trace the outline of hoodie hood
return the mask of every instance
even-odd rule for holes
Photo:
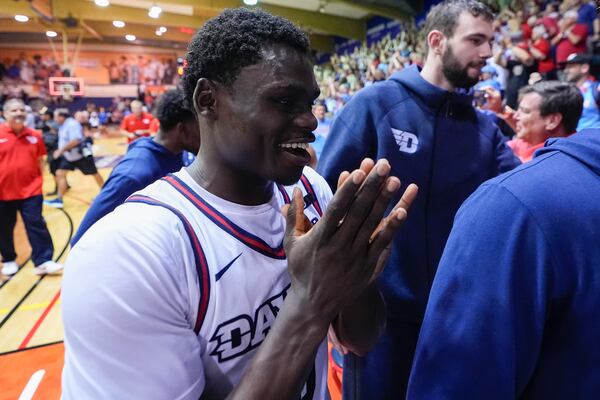
[[[401,71],[395,73],[388,79],[398,82],[412,92],[419,98],[421,102],[427,105],[434,110],[440,109],[445,103],[449,102],[454,105],[458,106],[462,106],[470,108],[473,100],[472,91],[460,90],[450,92],[434,85],[425,80],[421,75],[418,67],[413,65]]]
[[[549,153],[558,151],[566,154],[576,159],[588,167],[598,175],[600,175],[600,129],[585,129],[567,138],[553,138],[546,141],[545,146],[535,153],[534,158]]]

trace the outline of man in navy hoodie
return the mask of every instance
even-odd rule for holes
[[[597,398],[600,391],[600,320],[597,315],[600,308],[600,129],[586,129],[567,138],[550,139],[528,164],[484,183],[460,208],[436,275],[419,338],[408,394],[410,399],[582,399]]]
[[[128,196],[170,173],[175,172],[183,167],[182,151],[187,151],[194,154],[198,154],[200,143],[200,134],[195,115],[192,111],[185,107],[183,94],[181,90],[172,90],[164,93],[160,99],[157,108],[157,118],[160,122],[160,129],[154,138],[148,137],[139,139],[130,144],[126,155],[113,170],[107,181],[87,212],[71,242],[72,247],[93,224],[125,201]]]
[[[491,46],[494,16],[487,6],[475,0],[455,0],[442,3],[432,8],[425,23],[427,35],[428,54],[423,70],[411,67],[395,74],[388,80],[371,86],[357,93],[335,120],[318,167],[319,171],[333,188],[341,171],[355,169],[364,157],[385,158],[390,161],[393,174],[399,177],[404,185],[413,182],[420,187],[419,193],[406,224],[396,236],[389,262],[379,281],[388,309],[387,331],[373,351],[364,358],[347,355],[344,367],[344,397],[349,398],[401,398],[405,393],[419,330],[432,281],[456,212],[464,200],[484,181],[517,166],[519,162],[507,146],[497,126],[472,106],[472,96],[466,94],[468,88],[476,84],[487,59],[492,55]]]

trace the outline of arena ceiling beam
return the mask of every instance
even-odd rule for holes
[[[34,17],[38,15],[31,9],[30,4],[26,1],[2,0],[0,0],[0,13],[5,14],[8,16],[13,16],[17,14],[25,15],[29,17]]]
[[[321,13],[289,8],[267,4],[262,4],[260,7],[273,14],[281,16],[290,20],[308,31],[314,30],[348,38],[360,40],[365,40],[366,36],[366,25],[365,21],[361,20],[329,15]]]
[[[397,1],[398,7],[392,7],[363,2],[357,2],[349,0],[329,0],[329,3],[338,3],[354,7],[370,14],[381,16],[402,21],[407,21],[411,19],[415,12],[409,4],[403,1]]]
[[[210,17],[216,15],[224,8],[239,6],[240,2],[236,0],[210,0],[206,6],[198,6],[198,1],[188,0],[167,0],[175,4],[194,4],[194,15],[190,16],[163,12],[158,19],[150,18],[144,9],[114,5],[102,10],[90,1],[53,1],[53,9],[55,21],[52,25],[68,18],[74,18],[78,20],[85,20],[88,24],[95,21],[112,23],[114,19],[124,20],[128,24],[145,25],[149,26],[153,33],[157,26],[198,28]],[[295,9],[267,4],[262,4],[263,8],[272,13],[290,19],[308,31],[311,37],[311,43],[315,49],[323,51],[331,51],[333,44],[332,38],[326,39],[323,34],[331,34],[354,39],[364,40],[366,33],[366,26],[364,21],[360,20]],[[8,15],[21,14],[34,18],[36,14],[31,9],[27,1],[0,0],[0,10]],[[116,31],[108,36],[118,36],[120,32]],[[98,32],[102,37],[107,35],[103,32]],[[161,39],[154,36],[155,41]]]
[[[181,32],[174,28],[168,28],[167,32],[160,37],[155,35],[156,28],[151,26],[140,24],[128,24],[125,28],[116,30],[113,26],[111,22],[103,21],[87,21],[85,22],[99,34],[104,37],[118,37],[122,38],[125,34],[133,34],[139,39],[158,41],[162,41],[179,42],[186,45],[191,40],[192,36]]]
[[[289,19],[308,31],[317,31],[334,35],[355,39],[364,40],[366,33],[366,26],[364,21],[359,19],[355,19],[299,9],[274,5],[272,4],[260,3],[261,8],[275,15],[278,15]],[[180,5],[192,6],[194,10],[194,15],[201,15],[208,18],[218,15],[224,8],[233,8],[238,7],[243,3],[239,0],[210,0],[201,2],[197,0],[167,0],[164,2]]]
[[[1,27],[0,31],[5,32],[19,33],[38,32],[42,33],[46,31],[47,27],[43,24],[38,22],[38,20],[32,15],[28,25],[17,22],[13,19],[3,19],[1,22]]]
[[[196,16],[191,16],[162,12],[159,19],[149,18],[147,10],[139,8],[127,7],[115,5],[111,5],[106,8],[99,8],[93,2],[85,1],[59,1],[53,3],[55,18],[64,19],[70,16],[79,19],[84,19],[87,21],[106,21],[111,22],[116,19],[122,20],[128,23],[148,25],[153,27],[162,26],[178,26],[196,28],[200,26],[205,22],[207,18]]]

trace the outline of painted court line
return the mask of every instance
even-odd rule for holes
[[[49,304],[40,317],[34,325],[21,344],[20,343],[19,349],[24,349],[41,325],[54,305],[56,303],[60,296],[61,291],[59,290],[55,295]]]
[[[23,391],[17,400],[31,400],[40,384],[42,380],[46,370],[42,369],[35,372],[30,378],[28,382]]]
[[[16,310],[19,311],[33,311],[47,307],[50,303],[50,301],[45,301],[45,302],[29,304],[22,305]],[[6,307],[4,308],[0,308],[0,317],[7,314],[11,311],[11,308]],[[60,301],[57,302],[60,303]]]

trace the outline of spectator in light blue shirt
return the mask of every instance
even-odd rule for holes
[[[322,151],[327,137],[329,133],[331,122],[326,116],[327,110],[325,104],[321,103],[315,105],[313,109],[313,113],[317,119],[318,125],[315,131],[313,132],[316,138],[312,145],[315,151],[318,160]]]
[[[58,135],[58,149],[54,151],[53,156],[55,159],[59,160],[56,172],[56,177],[58,188],[58,195],[56,199],[43,201],[45,204],[55,208],[63,208],[63,196],[67,189],[67,183],[66,176],[68,172],[78,169],[85,175],[92,175],[100,188],[104,185],[104,180],[97,171],[91,151],[88,147],[84,146],[84,140],[83,127],[78,121],[71,117],[67,109],[56,109],[54,115],[55,121],[59,124]]]
[[[566,80],[577,85],[583,96],[583,111],[577,126],[577,131],[588,128],[600,128],[600,110],[598,105],[600,98],[600,86],[598,82],[594,80],[590,73],[591,67],[593,60],[592,56],[584,54],[573,54],[567,58],[564,71],[565,79]]]

